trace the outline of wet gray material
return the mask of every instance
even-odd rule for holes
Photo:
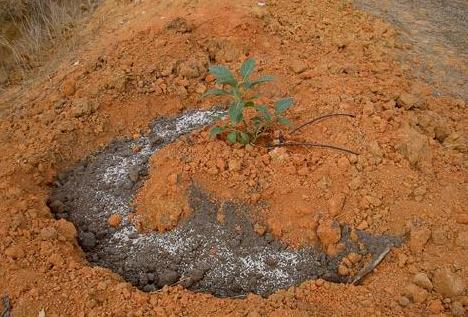
[[[80,243],[91,263],[108,268],[120,274],[128,281],[145,291],[153,291],[165,285],[179,283],[192,290],[208,292],[221,297],[240,296],[252,292],[265,296],[281,288],[286,288],[317,277],[336,282],[348,282],[337,274],[337,267],[342,257],[352,251],[376,256],[390,244],[396,243],[395,239],[383,236],[372,237],[360,231],[361,247],[350,241],[348,229],[344,226],[342,241],[347,249],[334,259],[311,247],[293,250],[276,240],[268,233],[262,237],[256,234],[247,213],[249,208],[229,202],[222,204],[212,199],[194,185],[190,188],[189,201],[194,211],[189,219],[170,232],[162,233],[139,233],[128,219],[135,193],[145,180],[149,157],[158,149],[195,128],[211,123],[216,112],[202,111],[187,113],[172,120],[158,120],[151,126],[152,133],[137,140],[123,140],[115,141],[103,150],[88,158],[69,171],[59,175],[48,204],[56,215],[70,220],[77,226]],[[113,213],[119,213],[123,219],[121,226],[116,229],[108,226],[107,219]],[[216,214],[221,209],[225,216],[225,223],[219,224],[216,220]],[[137,154],[131,150],[136,146],[142,147]]]
[[[368,11],[397,26],[404,41],[413,45],[412,49],[401,56],[402,60],[409,65],[415,74],[430,82],[437,84],[444,91],[468,100],[468,72],[466,64],[468,57],[468,1],[462,0],[353,0],[357,7]],[[425,62],[421,65],[417,65],[419,58]]]

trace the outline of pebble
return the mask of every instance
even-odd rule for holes
[[[345,170],[349,168],[350,164],[350,162],[347,157],[346,157],[342,156],[344,157],[339,158],[337,162],[338,167]]]
[[[340,264],[338,267],[338,274],[343,275],[341,276],[346,276],[350,274],[350,272],[348,268],[344,265]]]
[[[40,233],[40,235],[41,239],[45,240],[49,240],[57,238],[58,234],[56,229],[52,227],[46,227],[48,228],[43,228]]]
[[[403,307],[405,307],[410,304],[410,300],[406,297],[405,296],[401,296],[398,300],[399,305]]]
[[[170,270],[165,270],[159,275],[159,279],[158,286],[162,287],[166,285],[170,285],[176,283],[179,279],[179,275],[176,271]]]
[[[437,299],[435,299],[430,301],[427,307],[428,307],[428,311],[434,314],[438,314],[445,310],[441,300]]]
[[[407,110],[412,109],[410,108],[416,107],[418,106],[420,102],[420,98],[414,95],[404,92],[397,98],[396,103],[398,107],[402,107]]]
[[[465,316],[465,309],[461,303],[457,301],[456,301],[452,303],[450,307],[452,315],[457,317],[460,316]]]
[[[122,218],[119,214],[112,214],[108,219],[107,221],[109,225],[110,226],[115,228],[119,226],[121,222]]]
[[[447,269],[439,269],[434,272],[432,281],[434,286],[434,289],[444,297],[454,297],[460,295],[464,292],[466,286],[462,278],[456,274]]]
[[[91,249],[95,247],[97,243],[94,233],[90,232],[84,232],[80,234],[80,238],[81,244],[85,249]]]
[[[433,286],[433,285],[426,273],[420,272],[421,273],[417,273],[413,278],[413,281],[416,285],[421,287],[427,290],[432,290]]]
[[[330,216],[334,217],[338,215],[342,210],[343,209],[346,197],[343,193],[338,193],[331,198],[328,203],[328,213],[329,211]]]
[[[404,291],[404,295],[406,295],[412,302],[419,303],[423,303],[427,298],[429,294],[426,290],[414,284],[410,283],[405,287]]]
[[[338,223],[334,222],[336,221],[327,220],[320,223],[317,229],[317,234],[320,240],[324,245],[328,245],[336,243],[340,241],[341,237],[341,229]]]
[[[422,252],[429,239],[431,236],[431,231],[429,228],[425,227],[412,227],[410,233],[410,237],[409,242],[408,244],[411,251],[417,253]]]
[[[70,79],[64,81],[62,88],[64,96],[68,97],[74,94],[76,90],[76,84],[74,80]]]
[[[455,215],[455,219],[458,224],[468,224],[468,213],[460,213]]]
[[[77,233],[77,231],[74,225],[70,222],[64,219],[61,219],[57,221],[57,229],[58,233],[64,237],[69,241],[71,241],[75,240]]]
[[[302,73],[308,69],[308,67],[303,61],[299,60],[295,60],[290,64],[290,68],[295,74],[299,74]]]
[[[231,159],[228,163],[228,167],[230,171],[240,171],[241,169],[241,162],[239,160]]]
[[[15,245],[10,247],[5,250],[5,255],[13,259],[19,259],[23,257],[24,257],[24,251],[19,246]]]

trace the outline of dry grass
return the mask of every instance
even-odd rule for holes
[[[0,85],[12,80],[11,73],[22,73],[42,63],[45,56],[51,48],[74,45],[69,40],[72,36],[73,30],[77,20],[94,7],[97,0],[0,0]]]

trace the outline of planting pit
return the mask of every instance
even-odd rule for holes
[[[145,181],[148,172],[148,160],[153,153],[182,135],[213,122],[220,111],[191,111],[173,119],[158,119],[151,126],[151,132],[137,139],[126,139],[114,141],[104,149],[82,161],[69,171],[59,174],[51,194],[49,205],[57,218],[64,218],[74,223],[78,231],[79,241],[90,263],[110,269],[119,274],[126,280],[144,291],[154,291],[166,285],[180,284],[194,291],[207,292],[222,297],[234,297],[246,295],[251,292],[266,296],[277,290],[297,285],[306,280],[320,278],[330,281],[344,283],[353,281],[354,277],[338,275],[338,268],[343,258],[352,252],[362,255],[359,265],[363,270],[399,241],[395,238],[386,236],[372,236],[356,229],[358,239],[351,239],[349,227],[342,226],[341,242],[345,249],[333,258],[317,248],[309,247],[294,249],[281,242],[268,233],[262,236],[257,234],[248,215],[249,206],[231,202],[218,202],[193,183],[187,194],[192,213],[173,230],[165,233],[154,232],[140,233],[128,217],[134,210],[133,202],[135,194]],[[120,224],[115,227],[109,225],[108,218],[116,214],[120,216]],[[216,221],[216,214],[223,211],[225,221],[221,224]]]

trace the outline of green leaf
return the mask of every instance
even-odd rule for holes
[[[239,140],[241,144],[244,144],[245,145],[249,143],[250,142],[250,138],[248,134],[244,132],[240,132],[239,136],[240,136]]]
[[[222,89],[217,89],[217,88],[215,89],[210,89],[203,94],[202,97],[205,97],[211,95],[230,95],[230,93],[229,92]]]
[[[236,80],[230,70],[224,66],[220,65],[214,65],[209,67],[209,72],[215,76],[217,84],[228,84],[234,87],[236,87],[238,84]]]
[[[262,126],[262,124],[264,120],[261,120],[263,119],[257,116],[256,116],[251,119],[251,120],[253,124],[255,127],[259,127],[261,124]]]
[[[230,132],[227,136],[226,138],[229,142],[234,143],[236,143],[237,139],[237,132]]]
[[[292,126],[292,122],[289,120],[285,118],[281,117],[279,118],[278,119],[278,123],[281,125]]]
[[[253,58],[249,58],[241,65],[240,72],[243,81],[247,80],[249,76],[255,67],[255,61]]]
[[[255,106],[253,102],[251,101],[249,101],[245,103],[244,106],[244,107],[253,108]]]
[[[223,127],[215,127],[210,130],[210,136],[213,138],[220,134],[224,132],[225,128]]]
[[[243,109],[244,103],[241,101],[235,101],[230,107],[228,111],[229,116],[232,124],[234,125],[237,124],[241,122],[243,118]]]
[[[270,121],[272,121],[272,116],[269,111],[267,106],[265,105],[258,105],[254,108],[256,108],[256,110],[260,112],[265,120]]]
[[[261,84],[273,81],[274,79],[274,77],[268,75],[264,75],[257,79],[252,81],[245,81],[243,84],[243,86],[247,89],[249,89]]]
[[[293,105],[293,98],[289,97],[281,99],[275,103],[275,112],[276,114],[280,114],[284,113],[287,109]]]

